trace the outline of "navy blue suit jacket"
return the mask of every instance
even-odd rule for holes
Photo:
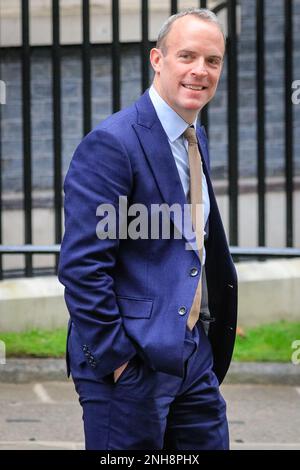
[[[184,376],[183,349],[187,318],[199,279],[191,274],[191,269],[195,267],[201,270],[201,262],[197,250],[186,250],[186,237],[166,239],[115,239],[99,240],[96,234],[96,227],[100,219],[96,212],[99,205],[103,203],[113,204],[118,215],[119,195],[127,196],[128,204],[141,203],[150,209],[150,204],[187,204],[175,161],[166,136],[147,92],[133,105],[109,117],[85,137],[76,150],[65,180],[65,233],[61,248],[59,271],[59,278],[65,287],[65,299],[70,315],[68,335],[73,334],[76,344],[75,353],[78,360],[87,361],[97,377],[101,378],[112,372],[138,353],[153,369],[178,376]],[[197,131],[210,198],[209,237],[206,243],[206,271],[208,287],[210,313],[216,320],[210,327],[209,333],[214,355],[214,369],[221,384],[230,363],[235,339],[237,308],[237,277],[228,246],[209,175],[209,160],[207,140],[204,128],[200,127]],[[171,212],[172,224],[176,223]]]

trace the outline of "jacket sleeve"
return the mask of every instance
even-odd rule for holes
[[[59,267],[59,280],[65,287],[65,299],[71,318],[79,335],[83,352],[92,360],[88,361],[98,377],[102,377],[110,373],[136,354],[135,345],[127,335],[123,326],[115,295],[113,273],[118,253],[119,243],[118,236],[113,239],[99,239],[95,229],[100,220],[96,213],[99,204],[110,204],[115,208],[117,223],[119,217],[118,208],[119,196],[129,196],[132,184],[132,173],[129,159],[125,149],[111,133],[99,129],[93,131],[85,137],[75,152],[64,183],[65,199],[65,233],[61,247]]]

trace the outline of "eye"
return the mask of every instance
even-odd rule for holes
[[[215,57],[212,57],[208,59],[208,61],[211,65],[215,65],[216,66],[220,65],[221,62],[219,58]]]
[[[189,59],[191,58],[191,54],[189,53],[182,53],[178,56],[181,58],[185,59]]]

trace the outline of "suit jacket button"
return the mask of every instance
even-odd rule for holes
[[[190,276],[195,277],[199,274],[199,273],[198,269],[194,267],[194,269],[193,267],[190,271]]]
[[[187,307],[183,306],[179,308],[178,311],[179,315],[180,315],[182,316],[186,314],[186,308]]]

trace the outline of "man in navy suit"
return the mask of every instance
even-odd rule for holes
[[[61,249],[59,278],[65,287],[65,299],[70,315],[67,350],[67,361],[83,411],[86,448],[108,450],[149,449],[229,449],[229,441],[225,402],[219,389],[230,364],[235,339],[237,306],[237,279],[216,202],[209,174],[208,144],[204,128],[197,126],[197,114],[214,96],[221,73],[225,49],[224,35],[215,15],[206,9],[190,9],[169,18],[160,31],[156,47],[151,50],[150,58],[155,74],[152,86],[130,107],[109,117],[84,138],[76,150],[65,181],[65,233]],[[145,208],[147,216],[141,219],[144,225],[164,207],[177,207],[183,213],[190,200],[190,178],[187,141],[183,133],[191,126],[195,127],[203,167],[202,184],[205,231],[203,257],[199,257],[197,246],[191,246],[187,231],[173,211],[169,210],[170,236],[137,233],[137,208]],[[191,329],[188,325],[189,315],[201,274],[203,286],[199,319]],[[117,225],[105,233],[105,224]]]

